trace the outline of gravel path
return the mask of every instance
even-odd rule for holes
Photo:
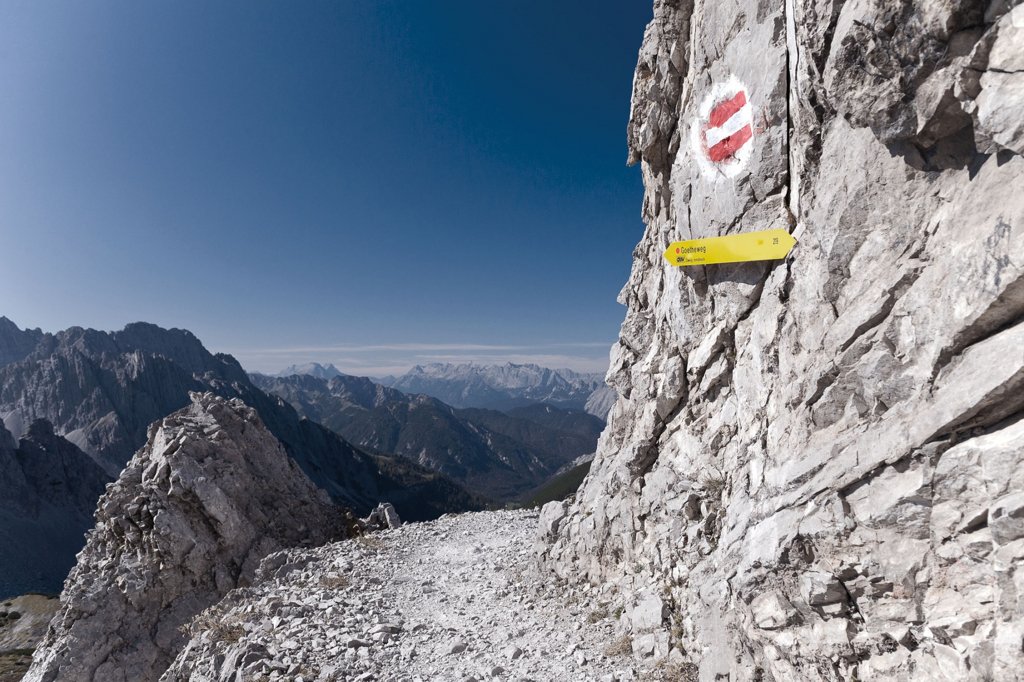
[[[596,604],[540,582],[532,565],[532,546],[537,516],[533,511],[502,511],[448,516],[431,523],[415,524],[312,550],[281,553],[268,559],[263,570],[273,577],[250,588],[233,591],[223,603],[200,618],[195,636],[164,679],[221,680],[292,680],[328,682],[355,680],[621,680],[648,679],[634,668],[633,659],[617,650],[611,617]]]

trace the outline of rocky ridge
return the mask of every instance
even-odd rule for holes
[[[323,365],[315,362],[302,364],[290,365],[273,376],[279,377],[287,377],[295,375],[307,375],[322,379],[329,379],[344,374],[332,364]]]
[[[61,607],[36,654],[25,681],[131,682],[159,678],[186,640],[179,628],[235,587],[249,583],[264,556],[287,547],[320,544],[348,533],[353,521],[304,475],[252,409],[236,399],[227,400],[210,393],[193,393],[191,405],[152,425],[146,443],[100,500],[95,524],[61,595]]]
[[[249,679],[337,682],[352,680],[440,681],[457,680],[686,680],[689,670],[663,664],[635,667],[628,647],[611,635],[617,612],[598,589],[562,590],[544,583],[532,569],[531,539],[537,512],[506,511],[444,516],[437,521],[415,524],[309,550],[289,550],[265,558],[254,586],[236,590],[191,623],[191,639],[161,680],[203,682]]]
[[[613,584],[628,608],[620,625],[638,655],[694,663],[703,680],[1020,679],[1024,633],[1024,493],[1020,476],[1024,455],[1024,326],[1024,199],[1011,189],[1024,181],[1019,111],[1024,91],[1024,6],[1005,2],[862,2],[658,0],[639,55],[628,134],[631,162],[639,162],[645,185],[643,214],[647,227],[620,299],[628,308],[607,378],[619,394],[592,468],[574,502],[545,507],[538,547],[541,569],[569,583]],[[673,268],[661,255],[672,241],[773,228],[790,229],[799,244],[783,262]],[[712,115],[727,100],[749,123],[745,139],[714,159],[707,144]]]

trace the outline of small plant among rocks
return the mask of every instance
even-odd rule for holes
[[[629,634],[624,634],[614,640],[605,647],[604,654],[609,657],[620,657],[632,654],[632,638]]]
[[[336,590],[344,589],[350,585],[350,579],[346,576],[334,574],[324,575],[320,580],[320,586],[327,589]]]
[[[715,467],[711,467],[711,470],[705,472],[701,479],[702,484],[708,492],[709,498],[715,502],[719,502],[722,494],[726,486],[726,478],[723,472]]]
[[[607,608],[603,606],[593,610],[589,613],[587,618],[588,622],[592,624],[600,621],[608,617],[608,613]]]
[[[688,662],[671,662],[663,659],[651,672],[653,680],[677,682],[697,682],[699,669],[695,664]]]
[[[4,627],[20,619],[21,617],[21,613],[14,611],[0,611],[0,628]]]
[[[188,636],[195,636],[203,632],[208,633],[211,642],[217,643],[232,644],[236,643],[245,635],[245,631],[237,617],[233,616],[225,616],[215,607],[202,612],[189,624],[182,626],[181,630]]]

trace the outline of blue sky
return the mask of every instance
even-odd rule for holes
[[[250,369],[267,371],[310,360],[334,363],[346,371],[377,376],[429,361],[530,361],[589,370],[603,369],[624,312],[614,299],[628,275],[632,248],[642,236],[640,172],[625,166],[625,137],[632,73],[651,3],[620,0],[438,0],[301,2],[3,1],[0,7],[0,312],[20,325],[55,330],[76,325],[115,330],[136,319],[191,329],[213,350],[233,353]]]

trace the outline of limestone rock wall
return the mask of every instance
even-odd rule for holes
[[[1011,680],[1024,676],[1024,275],[1024,147],[1024,6],[959,0],[658,0],[639,55],[628,134],[631,162],[639,162],[646,189],[642,208],[647,227],[619,300],[628,307],[607,379],[619,395],[590,473],[573,502],[544,508],[538,549],[541,568],[567,580],[612,585],[626,607],[619,626],[631,633],[635,653],[692,662],[704,680],[932,679]],[[791,230],[799,242],[786,261],[677,268],[661,256],[672,241],[773,228]]]

